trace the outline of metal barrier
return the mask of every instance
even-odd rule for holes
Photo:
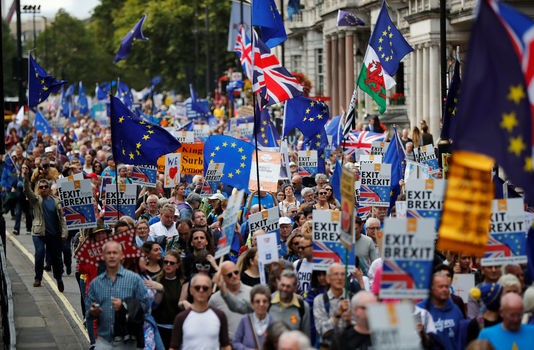
[[[16,349],[16,336],[14,314],[13,296],[12,291],[12,286],[7,267],[7,259],[5,251],[5,222],[0,215],[0,232],[3,232],[2,239],[0,239],[0,294],[1,304],[0,302],[3,330],[2,337],[4,349],[8,350],[12,350]]]

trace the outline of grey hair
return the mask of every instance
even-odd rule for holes
[[[328,177],[325,174],[319,173],[315,175],[315,179],[316,183],[319,179],[325,179],[323,180],[328,181]]]
[[[311,346],[310,339],[302,332],[298,330],[292,330],[290,331],[286,331],[282,333],[279,339],[278,344],[279,348],[281,348],[282,344],[286,341],[293,341],[298,343],[298,349],[301,350],[309,350],[313,349]]]
[[[373,222],[380,224],[380,220],[376,218],[371,218],[373,217],[366,219],[365,226],[366,228]]]
[[[309,187],[306,187],[301,190],[301,196],[303,196],[303,197],[309,194],[310,193],[314,194],[314,190],[313,189]]]
[[[298,281],[298,278],[294,270],[290,269],[284,269],[280,275],[280,280],[282,277],[294,279],[296,285]]]

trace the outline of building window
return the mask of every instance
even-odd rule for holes
[[[298,68],[303,66],[302,63],[302,56],[300,55],[292,55],[291,58],[291,66],[294,71],[298,69]]]
[[[323,49],[318,47],[315,51],[315,75],[314,79],[315,83],[315,96],[323,96],[324,92],[325,79],[325,75]]]

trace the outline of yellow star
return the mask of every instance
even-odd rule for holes
[[[147,130],[148,135],[149,134],[153,134],[155,132],[152,130]]]
[[[264,133],[262,133],[261,136],[264,140],[266,138],[266,134]]]
[[[141,156],[141,153],[137,150],[136,149],[136,154],[139,156]]]
[[[44,86],[43,85],[43,89],[42,87],[43,91],[47,91],[48,89],[48,87]]]
[[[148,126],[145,128],[150,129],[153,127],[151,125],[146,125]]]
[[[136,148],[140,148],[142,145],[139,141],[136,145]]]
[[[509,152],[513,153],[517,156],[519,156],[523,150],[525,150],[526,147],[521,137],[519,135],[518,137],[514,137],[510,138],[510,144],[508,148]]]
[[[45,80],[43,78],[41,81],[41,84],[44,84],[45,82]]]
[[[247,167],[246,166],[246,164],[244,163],[240,163],[240,167],[243,168]]]
[[[304,116],[303,121],[306,121],[308,119],[305,117]]]
[[[514,127],[518,125],[518,123],[516,118],[516,114],[513,112],[509,113],[503,113],[502,118],[502,120],[500,124],[501,128],[505,129],[510,133]]]
[[[309,114],[311,110],[309,109],[311,108],[307,108],[305,111],[306,114]]]
[[[391,31],[391,27],[392,26],[388,25],[388,31]]]
[[[220,149],[219,145],[218,147],[217,145],[215,148],[216,151],[219,151]]]
[[[316,142],[316,146],[319,147],[321,144],[321,142]]]
[[[212,158],[209,163],[212,164],[214,163],[214,160]]]
[[[144,135],[143,138],[145,140],[147,140],[151,137],[148,135]]]
[[[228,143],[227,142],[223,142],[222,145],[223,147],[227,147]]]
[[[310,104],[311,107],[314,107],[315,103],[315,101],[311,101]]]
[[[229,178],[233,178],[233,174],[231,173],[229,173],[228,176]]]
[[[240,153],[244,153],[242,152],[244,151],[242,147],[240,147],[239,149],[238,147],[238,152]]]
[[[384,58],[385,56],[385,54],[383,52],[381,55],[381,58]]]
[[[236,143],[234,141],[232,144],[231,142],[231,147],[234,148],[236,147]]]
[[[515,104],[519,104],[521,100],[525,97],[525,93],[521,84],[516,85],[518,86],[510,86],[509,94],[507,95],[508,99],[514,101]]]
[[[322,114],[318,114],[316,117],[318,118],[316,119],[322,119],[323,118]]]
[[[241,158],[241,160],[245,160],[248,158],[244,155],[242,155]]]
[[[125,149],[123,147],[122,151],[122,155],[126,155]]]
[[[389,33],[389,37],[390,39],[394,36],[393,35],[392,33]]]
[[[525,162],[524,171],[527,172],[532,172],[533,170],[533,161],[532,157],[527,157],[525,158]]]
[[[264,132],[265,130],[264,126],[263,128],[262,126],[260,129],[261,132]]]
[[[210,157],[214,157],[215,156],[215,152],[212,152],[210,155]]]
[[[118,119],[119,123],[122,123],[124,121],[124,117],[123,116],[119,117],[119,121]]]
[[[390,58],[389,56],[385,58],[385,61],[388,62]]]
[[[380,43],[384,42],[383,41],[383,39],[381,36],[378,41]]]
[[[388,32],[387,34],[387,31],[383,31],[382,34],[382,36],[387,36]]]
[[[265,119],[263,122],[263,125],[267,125],[267,121]]]
[[[314,121],[314,118],[312,117],[308,119],[311,123],[312,122]]]
[[[140,120],[139,124],[143,125],[147,123],[145,121],[141,121]]]
[[[240,169],[236,169],[235,172],[235,173],[239,175],[241,173]]]
[[[131,151],[129,154],[129,158],[132,160],[136,157],[134,155]]]
[[[383,47],[382,49],[382,46],[379,46],[378,49],[378,51],[382,51]]]

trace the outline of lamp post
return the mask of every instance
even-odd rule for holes
[[[29,13],[33,14],[33,48],[35,48],[36,39],[35,16],[36,14],[40,13],[41,7],[41,5],[24,5],[22,8],[23,13]]]
[[[47,34],[45,35],[44,36],[45,56],[44,59],[45,66],[47,66],[48,55],[48,51],[47,36],[48,36]],[[44,19],[44,28],[43,32],[45,32],[47,28],[47,17],[43,16],[39,16],[43,19]]]

